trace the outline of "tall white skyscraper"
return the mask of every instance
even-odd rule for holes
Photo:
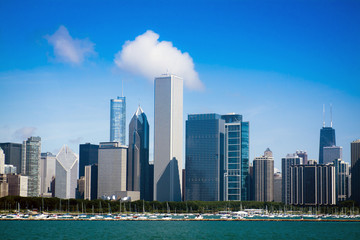
[[[75,198],[75,193],[77,185],[78,171],[78,157],[69,147],[64,145],[56,156],[56,167],[55,190],[55,196],[59,198],[69,199],[70,198]]]
[[[155,89],[154,140],[154,200],[163,201],[181,201],[183,153],[183,79],[174,75],[169,75],[167,74],[160,77],[155,78]]]

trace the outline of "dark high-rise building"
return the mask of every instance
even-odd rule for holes
[[[241,115],[233,113],[222,115],[221,118],[225,120],[225,135],[224,148],[225,146],[224,155],[224,200],[244,201],[248,200],[249,194],[248,192],[249,188],[249,179],[248,175],[249,171],[249,122],[244,122]]]
[[[291,180],[290,171],[290,167],[293,165],[298,165],[303,163],[302,160],[302,158],[295,154],[289,154],[284,158],[282,158],[282,202],[286,204],[290,204],[290,186]]]
[[[140,199],[148,201],[153,201],[153,188],[151,188],[149,158],[149,126],[146,115],[143,111],[139,105],[137,110],[131,120],[129,126],[129,142],[127,164],[127,191],[140,191]]]
[[[335,131],[336,130],[331,127],[326,127],[324,126],[320,131],[320,136],[319,155],[319,164],[323,164],[324,162],[323,148],[326,147],[336,146]]]
[[[218,201],[223,200],[224,159],[224,129],[225,121],[217,114],[190,114],[186,123],[186,200],[213,201]]]
[[[360,203],[360,139],[357,140],[352,142],[351,143],[351,199],[355,200],[359,205]]]
[[[79,149],[79,178],[83,176],[85,176],[85,166],[89,165],[98,164],[98,153],[99,145],[92,144],[88,143],[84,144],[80,144]]]
[[[5,156],[5,164],[12,165],[16,167],[16,173],[21,173],[21,164],[22,148],[22,144],[14,143],[0,143],[0,148],[3,149]]]

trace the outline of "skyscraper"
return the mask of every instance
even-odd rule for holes
[[[140,191],[140,199],[148,201],[152,201],[153,197],[153,190],[150,185],[150,179],[149,152],[149,126],[146,115],[143,111],[140,106],[139,106],[133,117],[130,122],[129,127],[129,143],[127,163],[127,191]]]
[[[334,129],[331,127],[327,127],[323,126],[323,127],[320,131],[320,137],[319,156],[319,164],[323,164],[324,162],[323,152],[323,148],[326,147],[336,146],[335,129]]]
[[[5,156],[5,164],[12,165],[16,167],[17,171],[17,173],[20,173],[22,168],[21,164],[22,148],[22,144],[14,143],[0,143],[0,147],[3,149]]]
[[[69,199],[70,198],[75,198],[76,189],[77,185],[78,171],[78,157],[69,147],[64,145],[56,156],[56,168],[55,191],[55,196],[59,198]]]
[[[351,199],[355,200],[359,205],[360,203],[360,139],[357,140],[352,142],[351,143]]]
[[[186,200],[213,201],[218,201],[223,200],[224,161],[224,121],[219,114],[190,114],[186,123]]]
[[[274,172],[274,202],[281,202],[282,200],[282,195],[281,197],[282,189],[282,174],[280,172],[276,172],[275,174]]]
[[[26,159],[26,174],[29,178],[28,179],[28,196],[35,197],[39,196],[40,194],[40,170],[41,148],[41,138],[39,137],[31,137],[29,138],[28,138],[24,145],[25,145],[26,153],[23,153],[25,157],[23,158]]]
[[[160,201],[181,201],[182,178],[183,140],[183,79],[174,75],[163,75],[163,76],[155,78],[155,102],[154,111],[155,109],[154,120],[154,199]]]
[[[89,165],[85,166],[85,184],[84,195],[84,199],[91,200],[97,199],[98,185],[98,164],[91,164],[93,165]]]
[[[290,204],[290,185],[291,181],[290,172],[290,167],[293,165],[298,165],[303,163],[302,158],[301,158],[295,154],[289,154],[284,158],[282,158],[282,202],[286,204]]]
[[[126,135],[126,98],[122,96],[123,97],[117,97],[117,99],[111,99],[110,102],[110,142],[120,142],[120,144],[125,145]]]
[[[255,158],[253,162],[254,185],[254,189],[255,201],[259,201],[270,202],[274,200],[274,188],[273,190],[274,184],[274,159],[272,153],[268,147],[263,156]]]
[[[307,164],[308,162],[308,155],[306,151],[298,150],[296,151],[296,155],[302,158],[303,160],[303,164]]]
[[[52,180],[55,176],[56,166],[56,156],[49,152],[45,153],[41,153],[40,175],[41,183],[41,190],[40,192],[41,196],[47,197],[51,197],[52,196],[51,185]]]
[[[98,162],[98,153],[99,145],[87,143],[83,144],[80,144],[79,149],[79,178],[83,176],[85,176],[85,166],[90,165],[97,164]]]
[[[249,187],[250,187],[249,180],[249,122],[244,122],[241,115],[233,113],[222,115],[222,117],[225,121],[225,153],[224,180],[225,184],[224,195],[224,200],[246,201],[250,198]]]
[[[99,146],[98,171],[98,198],[104,197],[110,197],[114,195],[117,197],[119,197],[122,191],[126,192],[126,176],[127,146],[123,146],[118,142],[102,142]]]
[[[346,200],[350,197],[349,194],[349,186],[350,168],[349,164],[345,162],[340,159],[334,159],[333,163],[335,167],[336,187],[336,192],[337,202],[345,201]]]
[[[0,174],[4,174],[5,172],[5,155],[3,150],[0,146]]]
[[[338,159],[342,159],[342,147],[336,146],[331,146],[327,147],[323,147],[323,164],[326,164],[331,163],[335,160]]]

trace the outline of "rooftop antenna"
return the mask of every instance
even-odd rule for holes
[[[332,104],[330,104],[330,111],[331,125],[330,124],[331,128],[333,124],[332,119]]]
[[[325,104],[323,104],[323,127],[325,127]]]

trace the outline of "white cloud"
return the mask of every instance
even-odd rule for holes
[[[14,132],[13,137],[17,140],[21,141],[25,140],[29,137],[34,136],[35,132],[37,129],[34,127],[25,127],[18,129]]]
[[[143,34],[136,37],[134,41],[128,41],[123,45],[122,50],[115,55],[115,64],[123,70],[136,74],[141,75],[152,81],[155,77],[168,72],[179,76],[183,78],[185,86],[190,89],[197,90],[203,89],[204,85],[200,80],[198,74],[195,70],[193,60],[187,52],[183,53],[180,50],[173,46],[172,42],[164,41],[158,41],[159,35],[150,30],[148,30]]]
[[[86,57],[96,54],[94,50],[94,43],[93,43],[87,39],[75,39],[71,37],[68,31],[65,26],[60,26],[58,30],[52,35],[45,36],[49,44],[51,44],[54,48],[54,54],[57,60],[61,61],[75,64],[79,64],[83,62]]]

